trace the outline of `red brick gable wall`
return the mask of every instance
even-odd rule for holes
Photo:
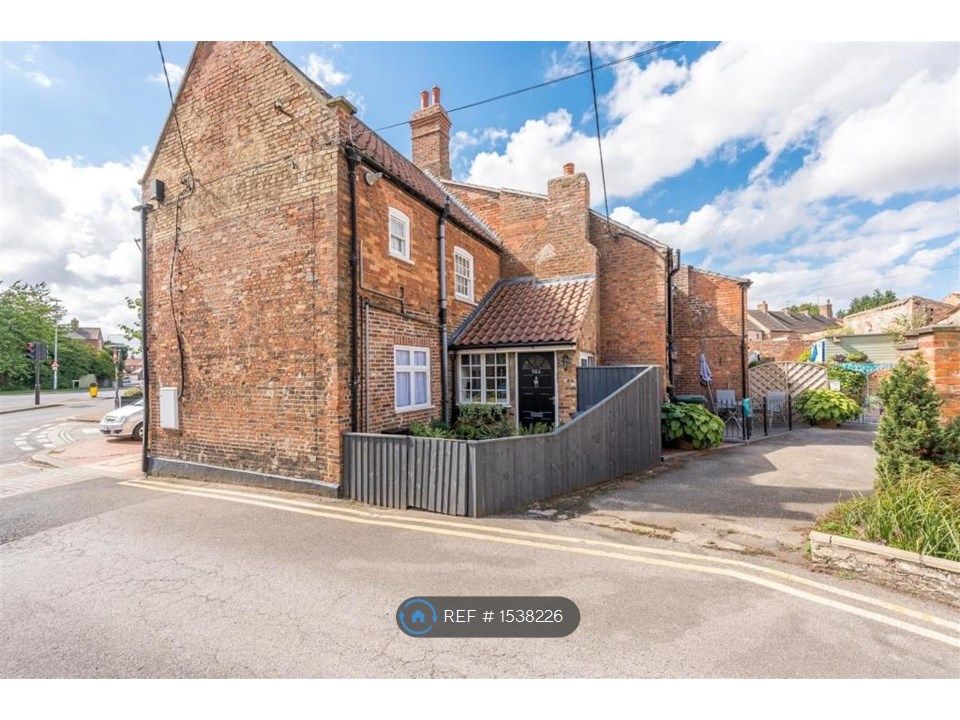
[[[699,357],[702,352],[706,356],[713,375],[713,389],[734,389],[738,398],[742,396],[743,366],[741,312],[745,312],[745,293],[737,281],[683,266],[674,277],[674,337],[677,356],[674,365],[674,391],[679,394],[707,394],[699,379]]]
[[[666,348],[666,284],[667,258],[664,252],[624,235],[619,237],[611,236],[603,219],[591,215],[591,238],[599,251],[598,266],[600,301],[600,317],[598,350],[604,364],[654,364],[665,368],[667,363]]]
[[[180,95],[178,113],[186,150],[197,179],[195,191],[181,202],[179,252],[172,288],[170,282],[177,198],[183,188],[180,179],[187,171],[172,123],[161,139],[145,183],[157,178],[166,182],[167,200],[148,216],[148,316],[151,386],[150,455],[292,477],[338,481],[339,474],[338,418],[341,402],[337,373],[337,338],[342,321],[338,286],[336,148],[325,141],[337,136],[337,120],[318,94],[308,89],[270,49],[259,43],[201,43]],[[180,431],[160,430],[157,400],[159,386],[181,386]],[[171,295],[180,322],[186,383],[181,382]],[[278,99],[299,122],[275,109]]]

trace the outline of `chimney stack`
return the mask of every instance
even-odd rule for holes
[[[819,309],[819,313],[821,317],[829,318],[833,319],[833,311],[831,301],[827,299],[826,303],[821,304]]]
[[[449,151],[449,134],[451,122],[447,113],[440,103],[441,90],[438,86],[434,86],[431,93],[424,89],[420,94],[420,107],[413,115],[410,122],[412,134],[412,161],[420,168],[441,179],[452,179]]]
[[[560,176],[548,181],[548,197],[546,205],[546,225],[541,236],[542,249],[537,253],[538,258],[534,273],[539,279],[566,275],[597,274],[597,250],[590,241],[590,183],[584,172],[576,173],[574,163],[566,163]]]
[[[765,301],[761,302],[757,305],[757,310],[761,312],[765,313],[769,312],[768,305],[769,304]]]

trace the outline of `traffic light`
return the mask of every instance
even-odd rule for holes
[[[48,356],[46,343],[38,342],[28,342],[25,346],[28,359],[35,362],[40,361],[45,361]]]

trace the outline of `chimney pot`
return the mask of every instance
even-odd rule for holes
[[[570,162],[563,165],[563,175],[570,175],[574,174],[575,170],[575,163]]]
[[[758,303],[757,309],[761,312],[765,312],[764,313],[768,312],[768,303],[765,301]]]
[[[432,89],[433,105],[440,105],[440,100],[441,92],[440,87],[435,85]]]
[[[420,94],[421,108],[423,109],[428,107],[429,101],[429,94],[427,90],[423,90]]]
[[[833,318],[833,313],[832,304],[829,298],[825,303],[820,305],[820,315],[827,318]]]

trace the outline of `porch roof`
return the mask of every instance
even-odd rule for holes
[[[478,307],[465,321],[452,341],[453,349],[533,345],[566,344],[576,343],[594,291],[595,279],[594,275],[579,275],[542,280],[534,277],[514,278],[498,282]]]

